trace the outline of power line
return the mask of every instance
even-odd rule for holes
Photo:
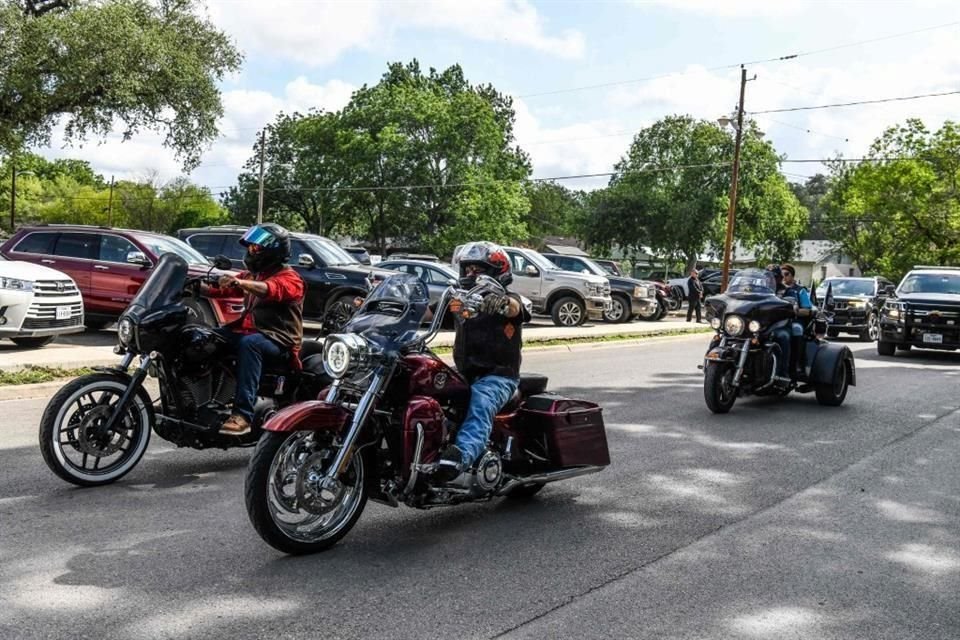
[[[915,100],[920,99],[960,94],[960,90],[950,91],[879,99],[811,106],[797,107],[752,111],[748,112],[751,115],[759,115],[763,114],[802,111],[853,106]]]
[[[837,139],[845,142],[849,142],[849,138],[818,132],[808,128],[776,120],[768,119],[768,121],[777,124],[805,132],[809,134]]]
[[[750,65],[774,62],[780,62],[842,49],[889,40],[960,25],[960,21],[947,23],[860,41],[791,54],[736,63],[713,66],[702,70],[707,72],[737,68],[743,65]],[[641,78],[601,83],[534,93],[522,94],[516,97],[523,98],[528,98],[624,85],[641,83],[669,77],[686,75],[700,69],[689,69],[685,71],[678,71]]]

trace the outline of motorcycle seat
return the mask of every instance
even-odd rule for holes
[[[533,373],[520,373],[518,390],[522,397],[539,394],[546,391],[549,379],[545,375]]]

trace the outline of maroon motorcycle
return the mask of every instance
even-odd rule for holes
[[[504,292],[497,281],[480,275],[477,286],[467,291],[450,286],[442,297],[428,331],[419,331],[429,303],[428,289],[415,275],[400,273],[384,280],[368,297],[341,334],[328,335],[324,349],[324,366],[334,381],[321,400],[302,402],[281,410],[263,425],[264,432],[250,461],[245,484],[246,507],[253,525],[264,540],[282,552],[300,554],[322,551],[336,544],[357,522],[368,499],[396,508],[400,503],[423,509],[491,499],[498,496],[530,498],[548,483],[600,471],[610,460],[600,406],[546,392],[546,376],[522,374],[518,391],[496,418],[488,447],[473,466],[449,483],[433,478],[441,450],[453,440],[469,403],[470,387],[463,378],[428,349],[427,344],[436,334],[447,310],[466,316],[476,313],[484,291]]]

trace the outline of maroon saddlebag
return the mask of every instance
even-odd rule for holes
[[[548,456],[553,463],[560,467],[588,465],[607,466],[610,461],[601,408],[596,404],[552,394],[530,395],[524,402],[520,412],[524,429],[530,434],[545,443]]]

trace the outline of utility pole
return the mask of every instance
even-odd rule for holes
[[[747,72],[745,67],[741,64],[741,77],[739,102],[737,108],[735,145],[730,190],[723,265],[722,270],[721,292],[725,291],[728,284],[736,209],[736,205],[743,123],[745,88],[747,80]]]
[[[264,197],[264,167],[265,145],[265,131],[261,131],[259,167],[259,188],[258,199],[257,224],[261,224],[262,220]]]
[[[11,193],[10,216],[10,225],[11,235],[15,229],[15,213],[16,191],[16,183],[17,171],[15,163],[11,160]]]
[[[112,175],[109,189],[108,210],[108,226],[112,226],[112,204],[114,188],[114,176]]]

